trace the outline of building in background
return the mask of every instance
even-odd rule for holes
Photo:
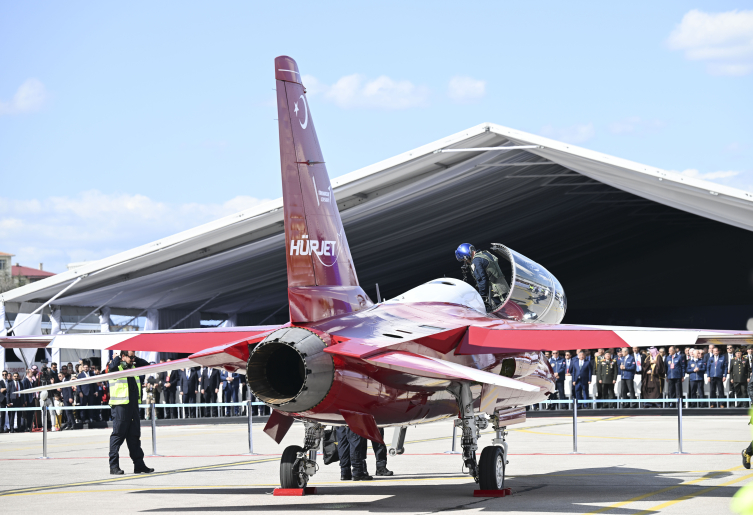
[[[13,281],[11,273],[12,264],[11,263],[12,258],[15,255],[2,252],[0,252],[0,292],[7,291],[13,288]]]
[[[12,275],[14,287],[18,287],[33,283],[52,276],[56,275],[55,273],[44,271],[42,262],[40,263],[38,269],[22,266],[18,262],[16,265],[12,266]]]

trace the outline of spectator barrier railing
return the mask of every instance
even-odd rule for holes
[[[599,404],[619,405],[624,403],[631,404],[638,403],[640,409],[641,400],[644,404],[658,404],[677,403],[678,433],[678,450],[675,454],[686,454],[683,450],[683,430],[682,417],[683,403],[705,403],[718,405],[736,403],[750,403],[751,399],[743,400],[739,398],[712,398],[642,399],[577,399],[548,400],[538,404],[540,410],[544,410],[546,406],[555,405],[572,405],[573,431],[573,454],[579,454],[577,432],[578,405],[590,404],[595,406]],[[50,406],[46,404],[38,407],[0,408],[0,412],[22,411],[41,411],[42,418],[43,446],[43,454],[39,459],[48,459],[47,432],[47,423],[50,409],[64,411],[95,410],[111,409],[110,405],[88,406]],[[234,403],[190,403],[190,408],[215,407],[245,407],[247,412],[249,455],[254,455],[252,430],[253,418],[252,406],[264,406],[262,402],[248,400]],[[186,404],[162,404],[151,403],[138,405],[140,409],[150,408],[152,432],[152,456],[158,456],[156,445],[156,408],[171,408],[186,407]],[[457,438],[456,427],[453,422],[452,443],[451,450],[445,453],[456,454],[456,442]]]
[[[674,399],[664,398],[662,399],[643,399],[643,404],[677,404],[678,436],[678,451],[672,454],[688,454],[683,449],[683,403],[705,403],[718,405],[725,404],[731,404],[736,402],[745,404],[753,402],[751,399],[736,398],[703,398],[699,399],[683,398]],[[593,404],[591,405],[625,403],[631,404],[642,401],[639,399],[578,399],[576,403],[574,399],[565,399],[563,400],[548,400],[538,404],[540,410],[544,410],[546,406],[561,404],[571,406],[573,428],[572,432],[573,436],[573,449],[571,454],[581,454],[578,450],[577,422],[579,409],[577,405]],[[457,438],[454,423],[453,425],[452,442],[451,451],[446,451],[446,453],[454,453],[456,448],[456,442]],[[591,412],[588,414],[592,416],[596,413]]]
[[[47,423],[50,410],[70,411],[91,410],[100,410],[111,409],[110,405],[86,406],[49,406],[45,404],[41,406],[13,408],[0,408],[0,412],[25,411],[41,411],[42,425],[42,439],[43,455],[38,459],[49,459],[48,453],[47,436]],[[232,403],[192,403],[191,406],[196,408],[203,407],[225,406],[228,407],[245,407],[247,412],[248,428],[248,439],[249,451],[246,455],[255,455],[253,448],[253,438],[252,434],[253,414],[252,406],[263,406],[264,402],[252,401],[247,401]],[[156,420],[157,420],[155,408],[168,408],[185,406],[182,404],[162,404],[151,403],[147,404],[138,404],[139,409],[150,408],[152,435],[152,456],[159,456],[157,453],[156,442],[157,438],[156,431]]]

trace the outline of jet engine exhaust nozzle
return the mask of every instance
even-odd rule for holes
[[[334,364],[331,356],[323,351],[326,346],[324,341],[314,332],[300,327],[291,327],[273,332],[255,346],[250,355],[247,368],[247,377],[249,388],[256,397],[280,411],[295,413],[305,411],[312,408],[322,401],[329,391],[334,381]]]

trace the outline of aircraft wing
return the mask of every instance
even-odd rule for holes
[[[127,350],[161,352],[194,353],[212,347],[248,339],[270,332],[282,326],[275,326],[251,326],[224,328],[225,327],[193,329],[145,331],[137,332],[133,331],[106,333],[78,333],[53,335],[11,336],[0,337],[0,346],[7,348],[58,348],[108,350]]]
[[[22,391],[28,393],[60,388],[63,383],[67,387],[96,383],[127,377],[133,377],[200,366],[222,368],[233,372],[245,369],[249,357],[248,344],[260,341],[269,332],[265,332],[250,338],[245,337],[228,344],[202,350],[182,359],[141,367],[131,368],[121,371],[111,372],[82,379],[77,379],[66,382],[42,386]],[[242,332],[235,332],[236,336]]]
[[[701,344],[730,345],[753,344],[753,332],[716,330],[650,328],[640,327],[568,325],[564,324],[541,324],[506,323],[488,327],[469,326],[454,353],[462,355],[529,351],[607,348],[665,346],[688,346]]]
[[[433,357],[423,356],[408,352],[398,351],[390,351],[365,359],[371,364],[411,374],[420,377],[450,380],[465,380],[513,389],[528,392],[539,392],[539,387],[506,377]]]
[[[27,394],[65,387],[65,388],[88,384],[98,383],[121,378],[133,377],[174,370],[197,366],[200,365],[189,358],[185,358],[164,363],[140,367],[130,368],[125,370],[102,374],[83,379],[77,379],[60,383],[60,382],[19,391],[23,394]]]

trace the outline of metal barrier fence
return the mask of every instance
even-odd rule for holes
[[[672,454],[688,454],[683,449],[683,404],[700,403],[720,404],[723,402],[736,402],[727,398],[695,399],[679,398],[677,399],[644,399],[643,404],[676,404],[676,408],[678,427],[678,450]],[[559,404],[566,404],[571,405],[572,412],[573,436],[573,450],[571,454],[582,454],[578,452],[578,415],[579,405],[588,404],[613,404],[618,401],[625,403],[635,403],[639,399],[578,399],[577,401],[572,399],[564,400],[548,400],[538,404],[540,407]],[[460,454],[456,450],[457,436],[456,427],[453,423],[452,442],[450,451],[445,451],[446,454]],[[747,401],[739,401],[749,403],[751,399],[747,399]]]
[[[201,407],[245,407],[247,412],[248,428],[248,442],[249,452],[245,455],[254,455],[252,430],[253,416],[252,406],[263,406],[265,403],[250,401],[231,403],[160,404],[153,403],[147,404],[139,404],[139,408],[150,409],[151,417],[152,441],[152,453],[150,457],[158,456],[156,444],[156,408]],[[562,404],[572,405],[573,437],[573,449],[572,454],[579,454],[577,431],[578,405],[589,404],[595,405],[600,404],[632,403],[640,402],[640,399],[566,399],[564,400],[548,400],[538,404],[542,410],[544,406]],[[0,408],[0,412],[21,411],[42,411],[43,455],[38,459],[49,459],[47,447],[47,420],[50,409],[63,411],[84,410],[111,409],[110,405],[94,406],[74,406],[52,407],[46,405],[38,407],[8,408]],[[713,403],[732,402],[728,398],[696,399],[642,399],[645,404],[657,404],[676,403],[678,424],[678,451],[673,454],[686,454],[683,450],[683,403]],[[456,447],[457,434],[456,427],[453,422],[451,450],[445,453],[452,454],[458,454]]]
[[[154,403],[146,404],[139,404],[139,409],[150,409],[151,417],[152,441],[152,453],[150,457],[158,456],[156,444],[157,437],[156,426],[156,408],[167,408],[192,407],[196,408],[205,407],[245,407],[247,412],[248,434],[248,440],[249,452],[243,455],[255,455],[253,448],[253,437],[252,433],[253,415],[252,406],[264,406],[264,402],[248,401],[233,403],[211,403],[169,404],[158,404]],[[48,414],[50,410],[70,411],[111,409],[110,405],[88,406],[50,406],[44,405],[37,407],[5,408],[0,408],[0,412],[25,411],[41,411],[42,421],[42,443],[43,451],[42,456],[38,459],[49,459],[48,453],[47,436],[48,431],[47,426]]]
[[[612,405],[611,407],[618,409],[625,408],[624,404],[631,405],[636,405],[639,410],[649,405],[664,404],[673,404],[678,402],[678,399],[670,398],[653,399],[643,398],[627,399],[629,398],[617,399],[592,399],[577,399],[578,404],[595,404]],[[708,408],[712,405],[722,405],[730,406],[734,404],[742,404],[747,405],[742,407],[749,407],[753,402],[749,397],[695,398],[690,398],[684,397],[679,400],[686,404],[685,408],[691,408],[690,404],[702,405],[694,407]],[[563,404],[567,406],[567,409],[573,409],[572,406],[574,399],[566,399],[562,400],[549,400],[536,404],[541,409],[545,409],[544,406]]]

